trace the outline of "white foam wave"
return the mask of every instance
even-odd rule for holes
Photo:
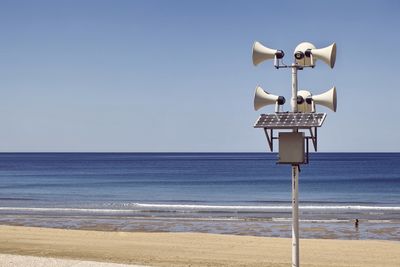
[[[130,213],[135,211],[137,210],[130,210],[110,209],[106,209],[86,208],[46,208],[26,207],[0,207],[0,211],[27,211],[48,212],[78,212],[99,213]]]
[[[393,221],[389,220],[368,220],[369,223],[390,223]]]
[[[248,211],[279,210],[291,210],[291,206],[276,205],[262,206],[243,206],[237,205],[233,206],[217,205],[207,205],[173,204],[154,204],[138,203],[134,203],[133,206],[144,208],[174,209],[182,209],[205,210],[239,210]],[[400,206],[373,206],[351,205],[330,205],[332,206],[324,205],[300,205],[298,209],[307,210],[377,210],[400,211]]]
[[[346,222],[346,223],[350,221],[351,220],[337,219],[323,219],[325,220],[319,219],[301,219],[298,221],[305,223],[337,223]],[[275,222],[290,222],[293,220],[290,218],[272,218],[272,221]],[[390,220],[387,221],[390,222]]]
[[[72,212],[95,213],[111,213],[126,214],[143,211],[185,211],[189,212],[202,211],[232,211],[243,212],[250,211],[257,212],[280,211],[290,211],[292,207],[291,206],[277,205],[260,206],[222,205],[211,205],[169,204],[131,203],[129,206],[124,204],[124,209],[111,209],[89,208],[78,208],[34,207],[0,207],[0,211],[6,211],[49,212]],[[343,211],[347,210],[374,211],[400,211],[400,206],[373,206],[351,205],[333,205],[329,206],[325,205],[309,205],[301,206],[300,204],[299,210],[334,210]]]

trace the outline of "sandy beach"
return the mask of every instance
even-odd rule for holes
[[[58,229],[12,226],[0,226],[0,253],[5,254],[38,256],[43,257],[114,263],[132,264],[152,266],[288,266],[291,260],[290,239],[284,238],[273,238],[195,233],[154,233],[132,232],[112,232]],[[302,239],[301,244],[301,261],[303,266],[400,266],[400,243],[391,241]],[[28,258],[25,266],[35,266],[30,263]]]
[[[131,265],[114,263],[100,262],[93,261],[79,260],[64,259],[48,257],[28,256],[20,255],[4,254],[0,254],[0,266],[3,267],[65,267],[148,267],[141,265]]]

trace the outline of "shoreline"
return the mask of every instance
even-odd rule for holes
[[[289,266],[291,261],[291,239],[287,238],[261,237],[196,233],[190,233],[112,232],[89,230],[74,230],[32,227],[0,225],[0,253],[4,254],[25,255],[105,262],[154,266]],[[321,239],[300,239],[300,254],[302,266],[400,266],[400,242],[394,241],[372,240],[343,240]]]
[[[49,228],[58,229],[91,230],[103,231],[142,232],[203,233],[247,236],[291,238],[291,222],[290,218],[271,219],[259,218],[254,219],[240,218],[212,218],[163,217],[149,216],[144,217],[126,216],[105,216],[59,215],[8,215],[0,216],[0,225]],[[374,220],[359,219],[359,226],[355,227],[354,222],[348,219],[342,220],[315,220],[305,221],[300,220],[300,238],[309,239],[328,239],[351,240],[385,240],[400,241],[400,221]]]

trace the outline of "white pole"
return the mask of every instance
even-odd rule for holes
[[[297,80],[297,66],[294,62],[292,65],[292,95],[291,102],[292,112],[296,112],[298,111],[297,104],[297,93],[298,89]]]
[[[299,254],[299,228],[298,207],[298,180],[299,170],[298,165],[292,165],[292,267],[300,267]],[[292,63],[292,96],[291,100],[292,112],[298,112],[297,103],[297,93],[298,89],[297,76],[297,67],[296,63]],[[292,131],[297,133],[297,129]]]
[[[299,170],[298,165],[292,165],[292,267],[298,267],[300,266],[299,255],[299,228],[298,207],[298,180]]]

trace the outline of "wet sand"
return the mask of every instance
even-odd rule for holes
[[[291,238],[291,219],[285,219],[276,221],[268,219],[247,220],[227,218],[213,219],[206,218],[201,219],[170,217],[122,217],[115,216],[110,217],[104,216],[69,216],[65,215],[61,216],[37,215],[17,215],[13,214],[0,216],[0,225],[8,225],[34,227],[54,228],[84,230],[114,231],[129,232],[190,232],[239,235],[269,237],[276,237]],[[325,221],[316,220],[309,222],[300,220],[300,237],[310,239],[348,239],[352,240],[367,239],[365,240],[374,239],[400,241],[400,220],[388,220],[390,221],[360,219],[359,227],[355,228],[353,220]]]
[[[283,238],[258,237],[195,233],[154,233],[132,232],[113,232],[57,229],[13,226],[0,226],[0,254],[26,255],[107,262],[156,266],[289,266],[291,261],[291,239]],[[400,266],[400,242],[375,240],[340,240],[318,239],[301,239],[301,260],[302,266],[371,266]],[[27,262],[26,266],[33,266]]]

